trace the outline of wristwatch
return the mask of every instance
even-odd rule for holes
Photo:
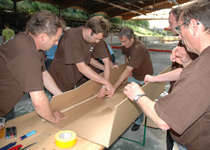
[[[134,98],[134,102],[138,103],[136,102],[142,97],[147,95],[145,94],[137,94]]]

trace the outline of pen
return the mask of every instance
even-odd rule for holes
[[[20,137],[20,140],[22,140],[36,133],[36,130],[34,130]]]

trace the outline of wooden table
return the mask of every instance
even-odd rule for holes
[[[50,123],[46,121],[42,121],[42,119],[35,113],[37,112],[31,112],[29,113],[24,115],[6,122],[6,127],[16,126],[17,130],[17,137],[9,139],[1,138],[0,141],[0,147],[2,147],[10,143],[12,143],[16,141],[17,143],[16,145],[22,144],[23,146],[24,147],[35,142],[39,142],[38,143],[29,148],[31,149],[36,150],[63,150],[67,149],[76,150],[103,150],[104,146],[93,143],[82,138],[77,136],[77,141],[76,143],[73,147],[69,148],[60,148],[56,146],[55,141],[55,134],[61,130],[57,128]],[[21,141],[21,140],[18,138],[27,133],[32,131],[35,130],[37,131],[37,133]]]

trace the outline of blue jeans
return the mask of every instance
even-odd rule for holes
[[[7,121],[8,121],[14,118],[15,117],[14,108],[12,108],[12,110],[4,116],[3,116],[6,120]]]
[[[175,142],[174,141],[174,146],[176,143],[179,149],[180,150],[187,150],[187,148],[186,147]]]
[[[140,81],[136,79],[133,77],[128,77],[128,81],[129,83],[134,82],[140,85],[140,86],[144,85],[144,81]],[[140,125],[142,124],[144,118],[144,114],[142,114],[144,113],[140,114],[138,118],[136,118],[135,123],[135,124]]]

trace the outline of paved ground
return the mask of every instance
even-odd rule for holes
[[[125,140],[120,138],[121,139],[117,140],[110,148],[107,149],[114,150],[135,150],[139,149],[150,150],[165,150],[166,148],[166,141],[165,143],[166,132],[159,129],[147,128],[146,131],[146,141],[145,146],[142,146],[136,143]],[[151,57],[155,74],[157,74],[167,67],[170,66],[171,63],[169,59],[170,53],[164,52],[150,52]],[[34,110],[32,103],[28,94],[25,94],[23,98],[20,101],[15,107],[15,113],[16,117],[32,111]],[[134,140],[141,141],[142,141],[143,136],[143,132],[144,126],[141,126],[139,130],[135,132],[132,132],[129,127],[127,131],[121,136],[126,137]],[[174,49],[172,48],[176,46],[176,43],[171,44],[151,43],[147,42],[148,46],[148,48],[163,49]],[[124,58],[121,53],[121,50],[117,49],[114,49],[115,55],[117,59],[117,62],[120,64],[124,62]],[[168,85],[167,84],[166,91],[162,94],[163,96],[167,94]],[[115,44],[115,45],[120,46],[119,44]],[[48,96],[49,98],[49,94],[47,94]]]

